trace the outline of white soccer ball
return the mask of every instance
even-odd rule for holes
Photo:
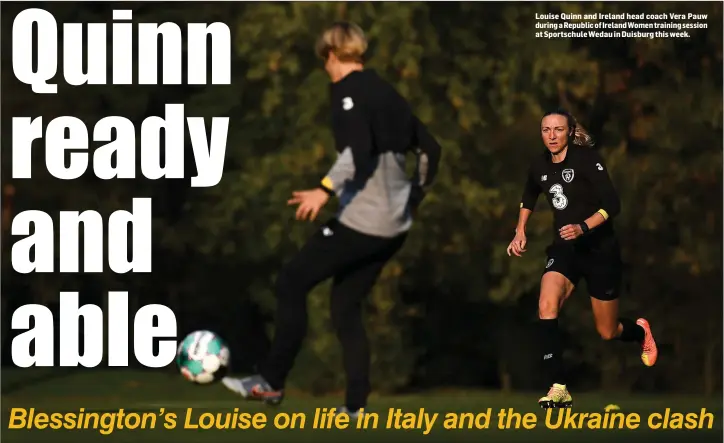
[[[218,381],[228,373],[230,352],[224,340],[213,332],[205,330],[191,332],[179,345],[176,360],[179,370],[186,379],[196,384],[209,384]]]

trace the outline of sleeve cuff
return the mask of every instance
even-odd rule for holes
[[[335,191],[334,190],[334,185],[332,181],[329,177],[324,177],[320,183],[320,187],[332,196],[336,195]]]
[[[603,216],[604,220],[608,220],[609,218],[609,216],[607,212],[603,209],[599,209],[597,212]]]

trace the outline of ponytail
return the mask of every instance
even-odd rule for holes
[[[584,129],[582,127],[576,126],[574,130],[574,136],[572,142],[574,144],[583,147],[593,148],[595,144],[590,134]]]

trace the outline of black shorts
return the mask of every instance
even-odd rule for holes
[[[550,272],[557,272],[563,275],[576,286],[582,277],[586,282],[590,296],[603,301],[616,300],[620,296],[623,269],[619,244],[614,236],[590,244],[580,243],[574,245],[555,243],[546,248],[547,257],[543,274]]]

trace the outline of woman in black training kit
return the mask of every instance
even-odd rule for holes
[[[640,318],[635,322],[629,319],[618,318],[618,300],[621,282],[622,267],[619,246],[611,219],[620,212],[620,201],[608,174],[603,160],[593,148],[591,137],[578,125],[574,117],[564,110],[546,113],[541,122],[541,135],[547,150],[535,157],[529,169],[520,207],[519,218],[514,238],[507,249],[508,255],[520,256],[525,251],[526,241],[525,226],[534,208],[540,193],[544,193],[554,213],[553,243],[547,248],[547,258],[541,281],[539,304],[540,333],[542,342],[541,355],[549,389],[548,394],[539,400],[539,405],[544,408],[572,407],[572,398],[566,386],[566,379],[562,366],[562,345],[558,322],[559,311],[581,278],[586,280],[597,330],[604,340],[616,339],[640,343],[642,349],[641,358],[645,366],[653,366],[657,358],[657,348],[647,320]]]
[[[365,407],[370,390],[369,372],[370,358],[369,344],[362,320],[362,304],[387,262],[402,246],[412,223],[412,215],[422,199],[424,188],[433,181],[442,149],[413,113],[409,105],[397,91],[373,71],[364,68],[363,56],[367,48],[367,41],[361,29],[351,23],[336,23],[324,32],[317,45],[317,55],[325,61],[325,68],[331,79],[332,124],[338,156],[335,163],[316,189],[295,192],[288,204],[298,204],[297,220],[314,219],[331,196],[339,197],[339,213],[314,234],[294,258],[281,269],[276,284],[277,308],[276,329],[270,353],[257,374],[243,379],[226,378],[222,381],[230,389],[248,399],[261,400],[269,404],[278,404],[283,400],[285,380],[301,347],[307,328],[307,293],[322,281],[332,278],[331,318],[343,349],[343,362],[347,378],[346,402],[342,410],[354,417]],[[410,151],[417,155],[417,172],[412,179],[406,175],[405,158]]]

